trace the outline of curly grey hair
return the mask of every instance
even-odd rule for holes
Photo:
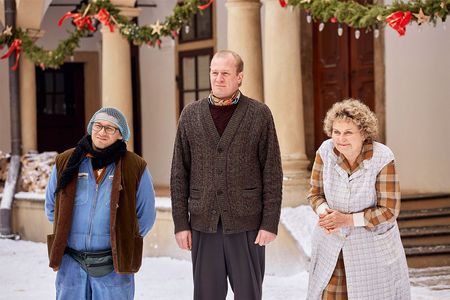
[[[347,99],[336,103],[329,109],[324,120],[324,124],[323,128],[328,137],[331,137],[332,133],[332,127],[335,120],[339,120],[352,121],[360,130],[366,141],[373,141],[377,137],[378,131],[378,121],[376,116],[367,105],[363,104],[360,100],[354,99]]]

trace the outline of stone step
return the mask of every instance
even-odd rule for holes
[[[445,225],[441,226],[437,226],[417,227],[412,227],[406,228],[400,227],[400,233],[402,238],[407,237],[427,236],[436,235],[445,235],[450,234],[450,225]]]
[[[401,195],[402,201],[411,201],[418,200],[431,199],[446,198],[450,198],[450,194],[448,193],[429,193],[427,194],[403,194]]]
[[[406,198],[402,197],[401,211],[421,210],[424,209],[445,208],[449,208],[450,206],[450,197],[425,198]]]
[[[423,218],[409,219],[401,219],[397,221],[400,228],[424,227],[433,227],[438,225],[441,226],[450,225],[450,216],[438,216],[434,217]]]
[[[402,210],[398,216],[398,220],[404,220],[411,219],[424,218],[442,216],[450,216],[450,207],[442,207],[438,208],[429,209],[409,210]]]
[[[441,245],[427,246],[409,247],[405,247],[405,254],[408,256],[416,256],[434,254],[448,254],[450,257],[450,244],[446,244],[448,245]]]
[[[410,268],[409,271],[410,281],[412,286],[422,286],[430,288],[436,290],[450,289],[450,266],[444,266],[442,267],[414,268]]]
[[[407,255],[407,261],[409,268],[426,268],[435,267],[450,266],[450,254],[448,253],[441,253],[443,254],[421,255]]]
[[[428,268],[410,268],[409,271],[410,278],[425,278],[437,276],[445,276],[449,278],[450,280],[450,266],[445,266],[447,267],[440,267],[434,268],[436,267]]]
[[[428,195],[420,195],[402,196],[401,211],[397,221],[399,225],[401,237],[407,258],[409,268],[424,268],[450,266],[450,194],[430,194]],[[427,278],[426,281],[432,281],[438,283],[439,279],[431,278]],[[422,278],[414,284],[420,285]]]
[[[446,234],[442,235],[436,235],[422,236],[418,236],[402,237],[401,239],[404,247],[428,246],[436,245],[449,244],[450,246],[450,234],[444,235]]]
[[[445,245],[424,246],[416,247],[405,247],[405,253],[407,258],[408,266],[411,268],[417,268],[450,266],[450,243]]]

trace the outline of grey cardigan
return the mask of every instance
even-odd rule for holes
[[[218,133],[211,115],[207,98],[200,100],[189,105],[181,113],[174,148],[171,172],[171,185],[172,213],[176,232],[192,229],[203,232],[216,232],[219,219],[221,219],[224,233],[234,233],[253,230],[263,229],[276,234],[279,221],[282,195],[282,172],[279,146],[272,115],[268,107],[264,104],[241,95],[238,105],[222,135]]]

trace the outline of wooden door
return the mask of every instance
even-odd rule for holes
[[[314,136],[316,150],[327,137],[323,131],[323,121],[327,111],[334,103],[347,98],[355,98],[360,100],[367,104],[373,111],[374,107],[374,65],[373,36],[372,32],[366,33],[361,29],[359,40],[355,38],[355,30],[344,25],[342,37],[338,35],[338,24],[326,23],[322,32],[319,32],[319,23],[315,23],[313,27],[313,67],[314,89]]]
[[[67,149],[74,147],[86,132],[84,100],[84,68],[83,63],[66,63],[58,69],[49,69],[43,70],[37,66],[36,71],[37,105],[37,139],[39,152],[48,151],[56,151],[61,152]]]

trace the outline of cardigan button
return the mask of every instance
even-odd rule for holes
[[[216,150],[220,153],[224,152],[223,151],[223,148],[220,147]]]
[[[222,195],[223,193],[223,191],[222,190],[218,190],[217,193],[217,195]]]
[[[214,216],[217,212],[217,211],[213,209],[211,212]]]

